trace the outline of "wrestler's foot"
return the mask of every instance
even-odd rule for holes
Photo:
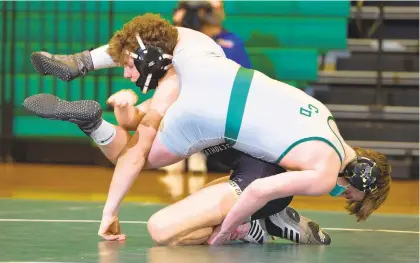
[[[250,224],[250,228],[247,235],[245,237],[241,238],[242,241],[250,243],[255,243],[262,244],[270,242],[272,238],[262,227],[259,221],[260,220],[254,220],[249,223]]]
[[[36,71],[42,75],[51,75],[56,77],[64,81],[68,82],[80,76],[84,75],[88,72],[94,69],[92,59],[89,51],[85,51],[71,55],[56,55],[41,51],[32,53],[31,58],[32,64]]]
[[[255,221],[248,222],[241,225],[237,228],[235,232],[231,234],[229,240],[238,240],[242,241],[246,243],[263,244],[268,242],[272,240],[271,236],[266,233],[263,229],[259,222],[259,220],[253,220]]]
[[[260,220],[262,226],[270,235],[278,237],[289,240],[296,243],[303,244],[307,244],[328,245],[331,243],[331,239],[328,233],[319,227],[319,225],[309,219],[299,215],[297,211],[290,207],[288,207],[282,211],[267,218]]]
[[[50,94],[39,94],[26,98],[23,104],[28,111],[32,112],[41,117],[46,119],[66,121],[77,124],[82,131],[89,135],[89,134],[97,129],[100,125],[102,121],[102,110],[98,102],[87,100],[83,100],[71,102],[62,100],[55,96]]]

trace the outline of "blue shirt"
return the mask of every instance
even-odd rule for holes
[[[239,64],[243,67],[247,68],[251,68],[251,63],[243,42],[240,37],[233,33],[223,29],[221,33],[213,37],[214,41],[220,45],[225,53],[227,58],[231,59]]]

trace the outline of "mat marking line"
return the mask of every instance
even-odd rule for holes
[[[99,220],[67,220],[47,219],[0,219],[0,222],[35,222],[58,223],[101,223],[101,221]],[[416,234],[420,234],[420,232],[416,231],[395,230],[385,229],[363,229],[341,228],[323,228],[324,230],[335,231],[361,232],[380,232],[393,233]],[[120,223],[125,224],[147,224],[147,221],[120,221]]]

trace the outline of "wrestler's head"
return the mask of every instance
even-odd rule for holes
[[[114,62],[124,65],[128,65],[130,56],[128,52],[134,52],[139,48],[139,44],[135,34],[138,34],[145,45],[150,45],[161,49],[165,53],[172,55],[178,40],[178,32],[175,26],[174,26],[168,21],[160,17],[160,15],[147,13],[147,14],[141,16],[137,16],[127,23],[123,25],[122,29],[115,32],[111,40],[110,38],[108,52]]]
[[[143,93],[156,88],[160,79],[164,76],[171,66],[173,53],[178,40],[178,30],[166,20],[157,15],[148,13],[144,15],[136,17],[124,25],[123,28],[115,33],[109,42],[109,47],[107,51],[113,60],[124,67],[124,77],[129,79],[142,89]]]
[[[346,208],[349,212],[357,217],[357,221],[366,220],[370,214],[381,206],[387,197],[390,190],[391,178],[391,168],[385,155],[381,153],[372,150],[355,147],[354,149],[357,155],[357,158],[353,160],[345,167],[344,172],[339,176],[340,185],[347,185],[346,191],[342,194],[348,201]]]

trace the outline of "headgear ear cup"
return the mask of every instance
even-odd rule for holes
[[[349,182],[352,186],[361,191],[368,193],[376,189],[377,187],[377,180],[380,174],[380,171],[375,162],[365,157],[358,157],[350,162],[346,167],[343,172],[340,176],[344,176]]]
[[[161,79],[172,65],[172,55],[166,54],[160,48],[149,45],[145,45],[137,33],[136,37],[140,47],[136,51],[136,53],[131,52],[130,55],[134,60],[134,64],[139,72],[140,76],[136,82],[136,85],[141,88],[143,93],[145,93],[151,89],[156,89],[158,84],[159,79]]]

